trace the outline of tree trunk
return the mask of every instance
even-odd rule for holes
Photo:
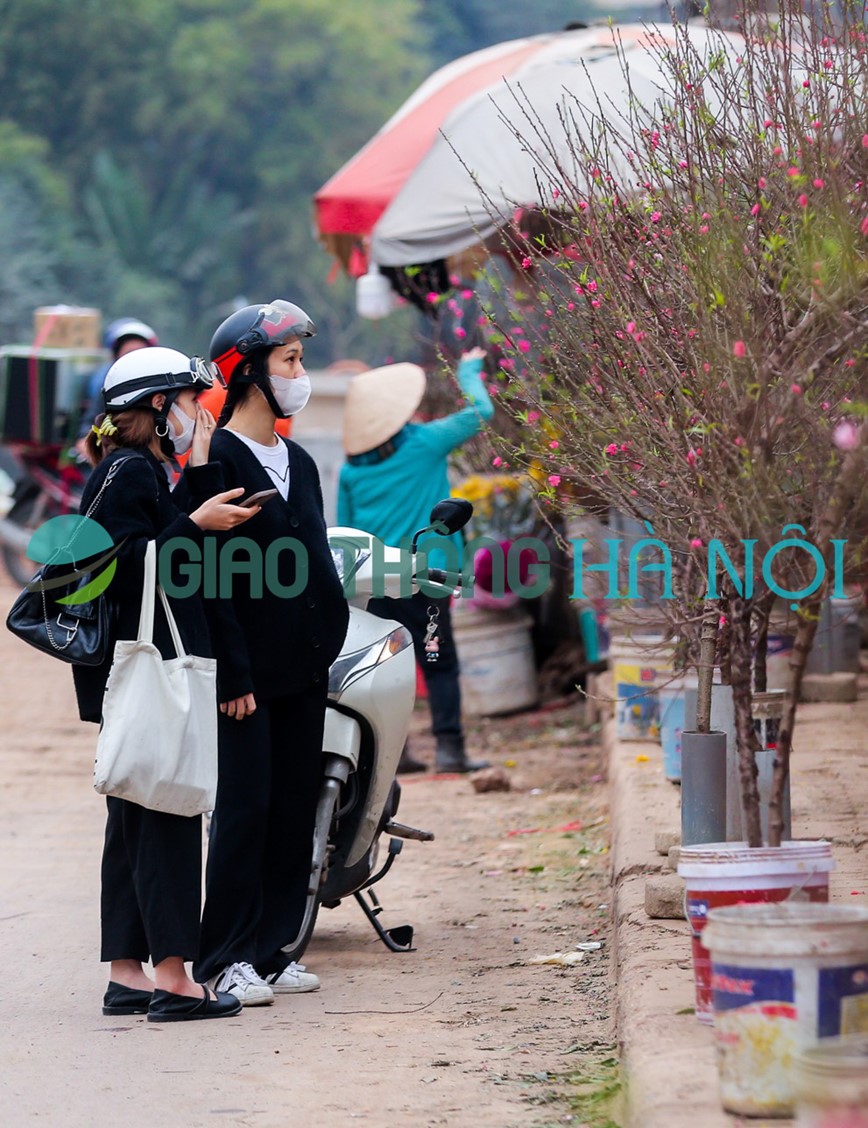
[[[731,680],[736,727],[742,806],[745,835],[748,845],[753,848],[762,846],[760,799],[757,777],[758,773],[755,754],[758,744],[753,724],[751,686],[752,674],[751,604],[740,597],[730,600]]]
[[[764,693],[767,689],[767,659],[768,633],[771,613],[775,602],[775,593],[770,591],[767,595],[762,597],[758,602],[756,607],[757,625],[756,637],[754,647],[753,670],[753,692],[758,693]]]
[[[792,680],[778,737],[769,808],[769,845],[779,846],[784,828],[783,801],[788,775],[796,711],[806,665],[817,629],[820,608],[832,577],[834,565],[834,547],[831,541],[839,537],[853,499],[861,488],[864,480],[866,455],[865,444],[868,433],[868,425],[863,424],[859,432],[860,445],[848,452],[843,461],[825,513],[820,521],[818,535],[815,544],[825,561],[825,581],[806,604],[805,613],[800,616],[793,656],[790,665]]]
[[[701,632],[698,677],[696,731],[700,733],[708,733],[710,729],[712,687],[719,613],[716,604],[710,604],[704,613]]]

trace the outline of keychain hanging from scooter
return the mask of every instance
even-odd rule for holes
[[[427,611],[429,619],[426,629],[424,647],[427,663],[437,663],[439,656],[439,642],[437,637],[438,629],[438,623],[440,612],[439,608],[429,605]]]

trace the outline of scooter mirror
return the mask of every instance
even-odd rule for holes
[[[471,518],[473,511],[473,506],[469,501],[459,498],[445,498],[434,505],[430,517],[430,527],[416,531],[413,539],[411,551],[415,553],[419,538],[428,533],[436,533],[442,535],[449,535],[463,528]]]
[[[446,498],[437,503],[431,511],[430,520],[432,527],[441,526],[444,533],[451,534],[463,528],[471,518],[473,511],[473,506],[469,501],[459,498]]]

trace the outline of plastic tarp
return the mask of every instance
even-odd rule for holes
[[[702,24],[681,28],[626,25],[621,27],[584,29],[551,37],[509,75],[503,76],[458,104],[443,122],[440,131],[373,228],[370,257],[379,265],[397,267],[445,259],[485,240],[511,219],[516,207],[551,206],[558,164],[580,185],[588,170],[571,167],[570,137],[590,137],[603,120],[626,129],[633,99],[649,110],[660,100],[668,101],[675,77],[661,69],[659,46],[686,32],[701,53],[719,53],[724,46],[726,57],[734,63],[741,38],[710,31]],[[630,179],[630,169],[612,152],[607,165],[624,186]],[[627,64],[631,84],[625,81],[623,62]]]

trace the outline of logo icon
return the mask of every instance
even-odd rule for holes
[[[96,521],[86,516],[67,514],[50,519],[38,528],[28,543],[27,557],[36,563],[51,566],[51,574],[46,570],[27,585],[29,591],[42,592],[68,587],[87,577],[93,577],[68,594],[53,600],[60,605],[74,606],[91,602],[106,590],[114,576],[117,565],[116,557],[121,545],[115,545],[106,530]],[[69,566],[69,571],[58,571],[64,566]]]

